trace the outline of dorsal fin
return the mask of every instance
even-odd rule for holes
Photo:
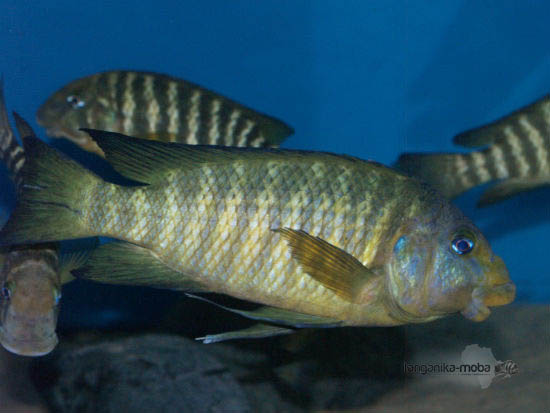
[[[520,124],[523,118],[532,125],[532,127],[540,131],[543,135],[548,136],[550,133],[550,94],[531,104],[513,112],[492,123],[458,134],[454,137],[453,142],[456,144],[467,147],[478,147],[488,145],[505,136],[507,128],[513,128],[515,134],[521,137],[526,134]]]
[[[17,112],[13,111],[13,115],[15,120],[16,127],[18,131],[20,138],[23,139],[30,136],[36,136],[36,135],[31,127],[27,121],[20,116]]]
[[[355,158],[321,152],[260,148],[227,147],[210,145],[192,145],[154,141],[136,138],[117,133],[83,128],[97,143],[104,152],[107,159],[119,173],[133,180],[148,184],[152,184],[163,178],[166,174],[175,169],[190,169],[208,163],[214,163],[233,162],[239,160],[255,161],[275,160],[304,159],[305,157],[326,161],[345,160],[349,162],[365,164],[368,163]]]

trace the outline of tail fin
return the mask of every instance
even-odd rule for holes
[[[468,155],[437,153],[432,154],[412,153],[405,153],[400,156],[394,167],[399,170],[408,175],[416,177],[426,182],[438,190],[448,198],[453,198],[458,196],[479,183],[471,180],[468,173],[469,164],[465,163],[462,171],[457,165],[457,160],[459,156],[466,161]]]
[[[15,138],[13,131],[10,125],[3,92],[3,81],[0,80],[0,159],[6,166],[15,185],[19,189],[21,185],[21,174],[20,172],[25,160],[23,148],[18,143]]]
[[[26,158],[25,165],[22,171],[23,177],[22,191],[15,210],[0,234],[0,245],[44,242],[88,237],[94,235],[87,227],[83,212],[87,205],[88,194],[97,184],[102,182],[100,178],[31,135],[23,139]]]

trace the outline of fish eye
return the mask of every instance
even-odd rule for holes
[[[0,294],[1,298],[7,301],[10,300],[12,292],[8,285],[1,287]]]
[[[454,238],[451,244],[452,249],[456,254],[461,255],[467,254],[473,250],[474,246],[474,241],[473,241],[469,238],[465,236],[460,236],[455,238]]]
[[[79,98],[79,97],[75,95],[71,95],[66,98],[67,102],[75,109],[77,109],[85,106],[85,101]]]

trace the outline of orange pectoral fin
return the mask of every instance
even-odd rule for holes
[[[346,300],[353,303],[359,303],[369,296],[367,287],[379,275],[366,267],[350,254],[318,237],[313,236],[304,231],[285,228],[273,230],[280,234],[289,244],[292,257],[297,260],[305,272],[313,278]]]

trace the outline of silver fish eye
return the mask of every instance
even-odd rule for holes
[[[75,95],[71,95],[67,97],[66,101],[75,109],[77,109],[85,106],[85,101],[84,101],[77,96]]]
[[[466,237],[458,237],[454,239],[453,240],[451,244],[452,249],[455,253],[459,255],[463,255],[468,253],[471,252],[474,246],[474,242],[470,239]]]

